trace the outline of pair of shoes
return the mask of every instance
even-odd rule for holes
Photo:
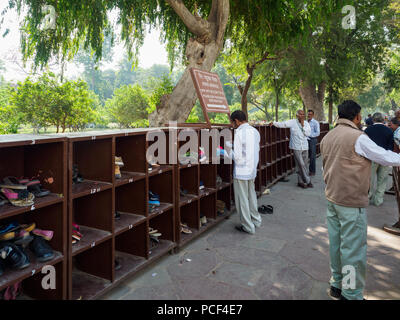
[[[313,188],[313,184],[310,182],[311,183],[307,184],[307,188]]]
[[[19,223],[15,222],[11,222],[10,224],[4,225],[0,227],[0,241],[11,241],[15,244],[25,247],[34,239],[29,233],[36,227],[35,223],[27,224],[20,225]]]
[[[120,179],[121,177],[121,173],[120,168],[124,166],[124,164],[122,158],[123,157],[119,157],[115,156],[115,163],[114,167],[115,177],[116,179]]]
[[[76,223],[72,223],[72,244],[74,244],[78,242],[76,241],[80,241],[83,235],[80,232],[80,227]]]
[[[29,246],[30,250],[34,253],[37,258],[39,262],[45,262],[50,260],[54,258],[54,253],[51,247],[50,246],[43,237],[35,235],[34,235],[32,241]]]
[[[199,186],[199,190],[203,190],[205,188],[204,183],[203,181],[200,181]]]
[[[238,226],[240,225],[236,226],[235,225],[235,229],[241,232],[247,233],[250,234],[252,233],[247,232],[242,225]]]
[[[27,190],[33,194],[36,198],[44,197],[50,194],[50,191],[42,188],[42,186],[39,180],[37,179],[30,179],[24,178],[18,180],[20,184],[25,185],[27,186]]]
[[[395,189],[393,185],[389,190],[385,191],[385,194],[391,195],[395,195],[396,193],[395,194]]]
[[[201,215],[200,220],[200,226],[203,226],[207,224],[207,219],[205,215]]]
[[[181,233],[188,234],[192,234],[192,231],[191,231],[186,223],[181,223]]]
[[[266,205],[263,205],[258,208],[258,212],[262,214],[273,214],[273,207],[270,205],[264,206]]]
[[[315,176],[315,173],[311,172],[310,173],[309,175],[311,176]]]
[[[3,266],[8,267],[12,269],[19,269],[17,270],[23,269],[29,266],[30,262],[28,256],[22,248],[17,245],[13,243],[8,241],[0,242],[0,259],[2,259],[4,263]]]
[[[307,185],[303,183],[298,183],[297,186],[303,188],[303,189],[307,189]]]
[[[154,193],[153,192],[149,190],[149,204],[152,206],[156,206],[156,207],[160,206],[160,196],[158,194]]]
[[[341,294],[341,289],[335,288],[337,287],[330,286],[330,289],[329,294],[332,298],[336,299],[340,299],[342,295]]]
[[[77,165],[73,165],[73,169],[72,180],[74,184],[83,182],[84,180],[82,176],[79,172],[78,167]]]

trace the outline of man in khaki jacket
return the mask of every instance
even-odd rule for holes
[[[326,186],[325,193],[327,200],[327,220],[330,250],[330,264],[332,276],[330,282],[331,286],[330,293],[332,297],[344,300],[362,300],[365,283],[367,243],[367,229],[366,208],[369,203],[368,192],[371,173],[371,160],[383,166],[400,166],[400,155],[377,146],[360,128],[362,119],[361,114],[361,108],[356,102],[348,100],[343,102],[338,108],[339,119],[335,128],[326,135],[321,142],[321,152],[323,159],[323,173]]]

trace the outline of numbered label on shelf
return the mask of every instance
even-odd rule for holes
[[[34,275],[36,271],[35,270],[34,268],[31,273],[32,277]]]
[[[34,141],[33,139],[31,143],[32,145],[36,143],[35,139]]]
[[[133,182],[133,178],[130,178],[129,181],[129,183],[132,183]]]
[[[36,209],[35,206],[36,205],[32,205],[30,210],[32,211]]]
[[[96,140],[96,136],[92,136],[92,140]]]
[[[131,223],[129,226],[129,230],[133,228],[133,225]]]
[[[95,246],[95,242],[92,242],[91,247],[94,247]]]

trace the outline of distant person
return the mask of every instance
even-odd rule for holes
[[[330,281],[331,285],[330,293],[332,297],[344,300],[362,300],[365,285],[367,240],[367,225],[366,208],[369,203],[368,192],[371,173],[371,160],[383,166],[400,166],[400,155],[382,148],[375,143],[361,130],[361,108],[355,101],[347,100],[338,106],[339,119],[335,128],[327,133],[321,142],[321,152],[323,160],[323,174],[326,185],[325,192],[327,202],[327,221],[329,237],[330,263],[332,276]],[[342,287],[342,281],[349,271],[343,267],[352,268],[355,272],[355,288]]]
[[[368,114],[368,116],[365,120],[366,125],[369,126],[373,125],[373,121],[372,116],[371,114]]]
[[[307,139],[311,133],[311,128],[309,123],[305,119],[305,114],[303,110],[298,110],[296,114],[297,119],[294,119],[282,122],[272,122],[273,125],[279,128],[290,128],[290,139],[289,148],[293,150],[296,164],[297,168],[298,180],[298,186],[305,189],[308,188],[313,188],[309,174],[308,161],[308,152],[309,148]]]
[[[373,162],[372,165],[371,177],[371,181],[369,195],[370,203],[376,206],[382,205],[384,195],[388,181],[390,167],[381,165],[377,163]],[[388,127],[384,125],[384,116],[380,113],[376,113],[372,116],[374,124],[368,127],[365,131],[369,138],[373,141],[379,146],[386,150],[394,151],[394,142],[393,131]],[[375,190],[374,187],[375,183],[376,185]]]
[[[247,118],[244,112],[238,110],[231,113],[231,122],[235,130],[233,149],[228,156],[234,160],[234,170],[233,175],[235,202],[236,208],[239,214],[241,225],[234,227],[239,231],[251,234],[255,234],[255,227],[260,227],[262,222],[257,206],[257,197],[255,189],[255,180],[257,173],[257,168],[259,160],[260,144],[260,136],[258,131],[247,123]],[[227,142],[228,147],[233,146]]]
[[[400,120],[395,117],[393,117],[390,122],[391,129],[393,130],[394,134],[394,142],[395,142],[394,146],[395,152],[399,153],[400,139]],[[394,225],[390,226],[386,224],[384,225],[383,230],[392,234],[400,236],[400,209],[399,211],[399,215],[398,220]],[[385,193],[395,195],[394,179],[394,175],[396,174],[395,170],[393,168],[393,187],[388,191]]]
[[[320,126],[319,122],[314,119],[314,111],[312,110],[308,110],[308,122],[311,128],[311,133],[309,137],[308,136],[309,152],[309,157],[310,161],[309,170],[309,175],[311,176],[315,176],[316,170],[316,147],[318,142],[318,138],[320,135]]]

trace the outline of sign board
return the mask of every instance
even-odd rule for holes
[[[204,116],[209,126],[211,127],[211,124],[209,120],[208,113],[212,112],[215,113],[225,113],[230,118],[230,111],[228,103],[225,96],[221,82],[218,75],[215,73],[209,72],[194,68],[191,68],[190,71],[195,88],[203,110]]]

